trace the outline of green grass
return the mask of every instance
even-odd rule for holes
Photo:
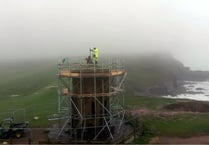
[[[186,113],[182,114],[177,114],[172,116],[168,116],[156,115],[155,114],[146,116],[138,116],[140,121],[138,123],[142,124],[143,127],[142,127],[140,131],[143,130],[144,133],[138,138],[134,141],[134,143],[141,144],[145,144],[149,143],[150,138],[154,137],[155,136],[161,136],[180,137],[184,138],[186,137],[202,135],[208,135],[209,133],[209,114],[205,114],[203,113],[197,114]],[[151,110],[152,111],[168,111],[161,108],[163,107],[163,106],[174,103],[175,103],[181,100],[177,100],[171,99],[156,97],[144,97],[132,96],[130,95],[125,97],[125,101],[126,107],[127,109],[140,108],[146,108]]]
[[[2,119],[6,116],[12,115],[10,114],[15,111],[16,111],[15,116],[16,121],[21,115],[21,117],[25,117],[23,116],[24,114],[27,116],[25,116],[27,121],[30,121],[31,126],[44,125],[48,124],[47,116],[51,115],[57,112],[57,93],[56,89],[50,89],[44,88],[40,90],[33,93],[33,94],[25,96],[12,97],[5,99],[4,98],[1,102],[0,109],[2,113],[3,111],[1,120]],[[33,120],[34,116],[38,116],[39,118],[39,120]],[[4,112],[8,112],[9,113],[4,113]],[[20,110],[20,112],[17,111],[18,110]],[[25,110],[25,112],[23,111],[21,110]],[[20,115],[16,115],[16,113],[18,114]],[[22,113],[22,114],[20,113],[21,111]]]
[[[143,129],[142,127],[140,131],[144,130],[142,131],[144,132],[140,137],[135,139],[133,143],[140,144],[148,144],[151,138],[158,136],[175,137],[185,138],[194,136],[207,135],[209,134],[209,125],[208,123],[209,119],[209,115],[207,114],[199,114],[193,115],[195,114],[184,113],[186,114],[176,115],[171,117],[167,117],[141,116],[140,119],[140,123],[143,124]]]
[[[16,120],[20,120],[26,118],[27,121],[29,121],[31,126],[39,126],[46,125],[50,123],[47,117],[52,114],[57,113],[57,88],[52,88],[50,89],[45,87],[52,85],[57,85],[56,68],[56,64],[52,61],[31,61],[33,62],[22,63],[24,62],[10,63],[1,67],[0,76],[0,100],[1,98],[0,105],[0,118],[1,120],[7,117],[11,116],[14,111],[14,116]],[[33,120],[34,116],[38,116],[40,118],[37,120]]]
[[[188,137],[196,135],[202,135],[209,134],[209,123],[208,125],[209,115],[207,114],[195,114],[197,115],[191,114],[180,114],[182,115],[177,115],[170,117],[142,117],[142,118],[143,123],[152,128],[156,136],[167,136]]]
[[[162,107],[165,105],[172,104],[170,103],[175,103],[176,101],[177,100],[167,98],[155,97],[148,97],[146,96],[142,97],[127,95],[125,97],[125,106],[128,108],[147,108],[151,110],[162,110]]]
[[[46,63],[42,64],[38,62],[30,64],[24,63],[24,64],[20,63],[16,64],[17,63],[2,67],[0,73],[0,98],[6,98],[11,96],[12,95],[21,95],[19,96],[29,95],[34,92],[39,90],[49,84],[56,81],[56,65],[53,63]],[[25,64],[26,66],[22,66]]]

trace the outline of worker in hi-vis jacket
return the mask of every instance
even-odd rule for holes
[[[95,47],[93,50],[90,50],[93,52],[93,56],[94,62],[96,65],[98,62],[98,48]]]

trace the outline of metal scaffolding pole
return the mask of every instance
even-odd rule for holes
[[[104,132],[108,132],[111,139],[114,139],[114,135],[111,130],[115,127],[119,132],[122,125],[125,113],[123,108],[124,100],[124,96],[122,95],[124,83],[127,74],[123,69],[119,63],[119,60],[115,63],[109,60],[107,64],[93,64],[71,63],[73,64],[68,63],[67,65],[62,64],[58,71],[58,113],[65,112],[67,113],[61,113],[64,115],[68,114],[66,122],[63,125],[60,131],[58,136],[60,136],[67,127],[70,132],[70,137],[83,140],[87,139],[93,130],[93,135],[90,139],[95,140]],[[64,94],[63,92],[66,88],[68,94]],[[114,125],[115,120],[119,120],[119,124],[115,123]],[[90,95],[86,95],[88,91]]]

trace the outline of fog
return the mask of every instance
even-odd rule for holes
[[[9,60],[13,59],[55,57],[77,55],[75,56],[88,55],[89,47],[98,47],[100,54],[112,54],[117,56],[126,54],[131,55],[138,55],[150,52],[168,52],[188,66],[196,70],[209,70],[209,5],[209,0],[0,0],[0,59]]]

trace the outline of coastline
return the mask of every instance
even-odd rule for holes
[[[184,81],[182,85],[179,87],[183,88],[180,90],[185,90],[183,91],[178,92],[178,94],[174,95],[167,95],[161,96],[165,98],[178,99],[186,99],[200,101],[209,101],[209,81],[207,80],[203,81]]]

